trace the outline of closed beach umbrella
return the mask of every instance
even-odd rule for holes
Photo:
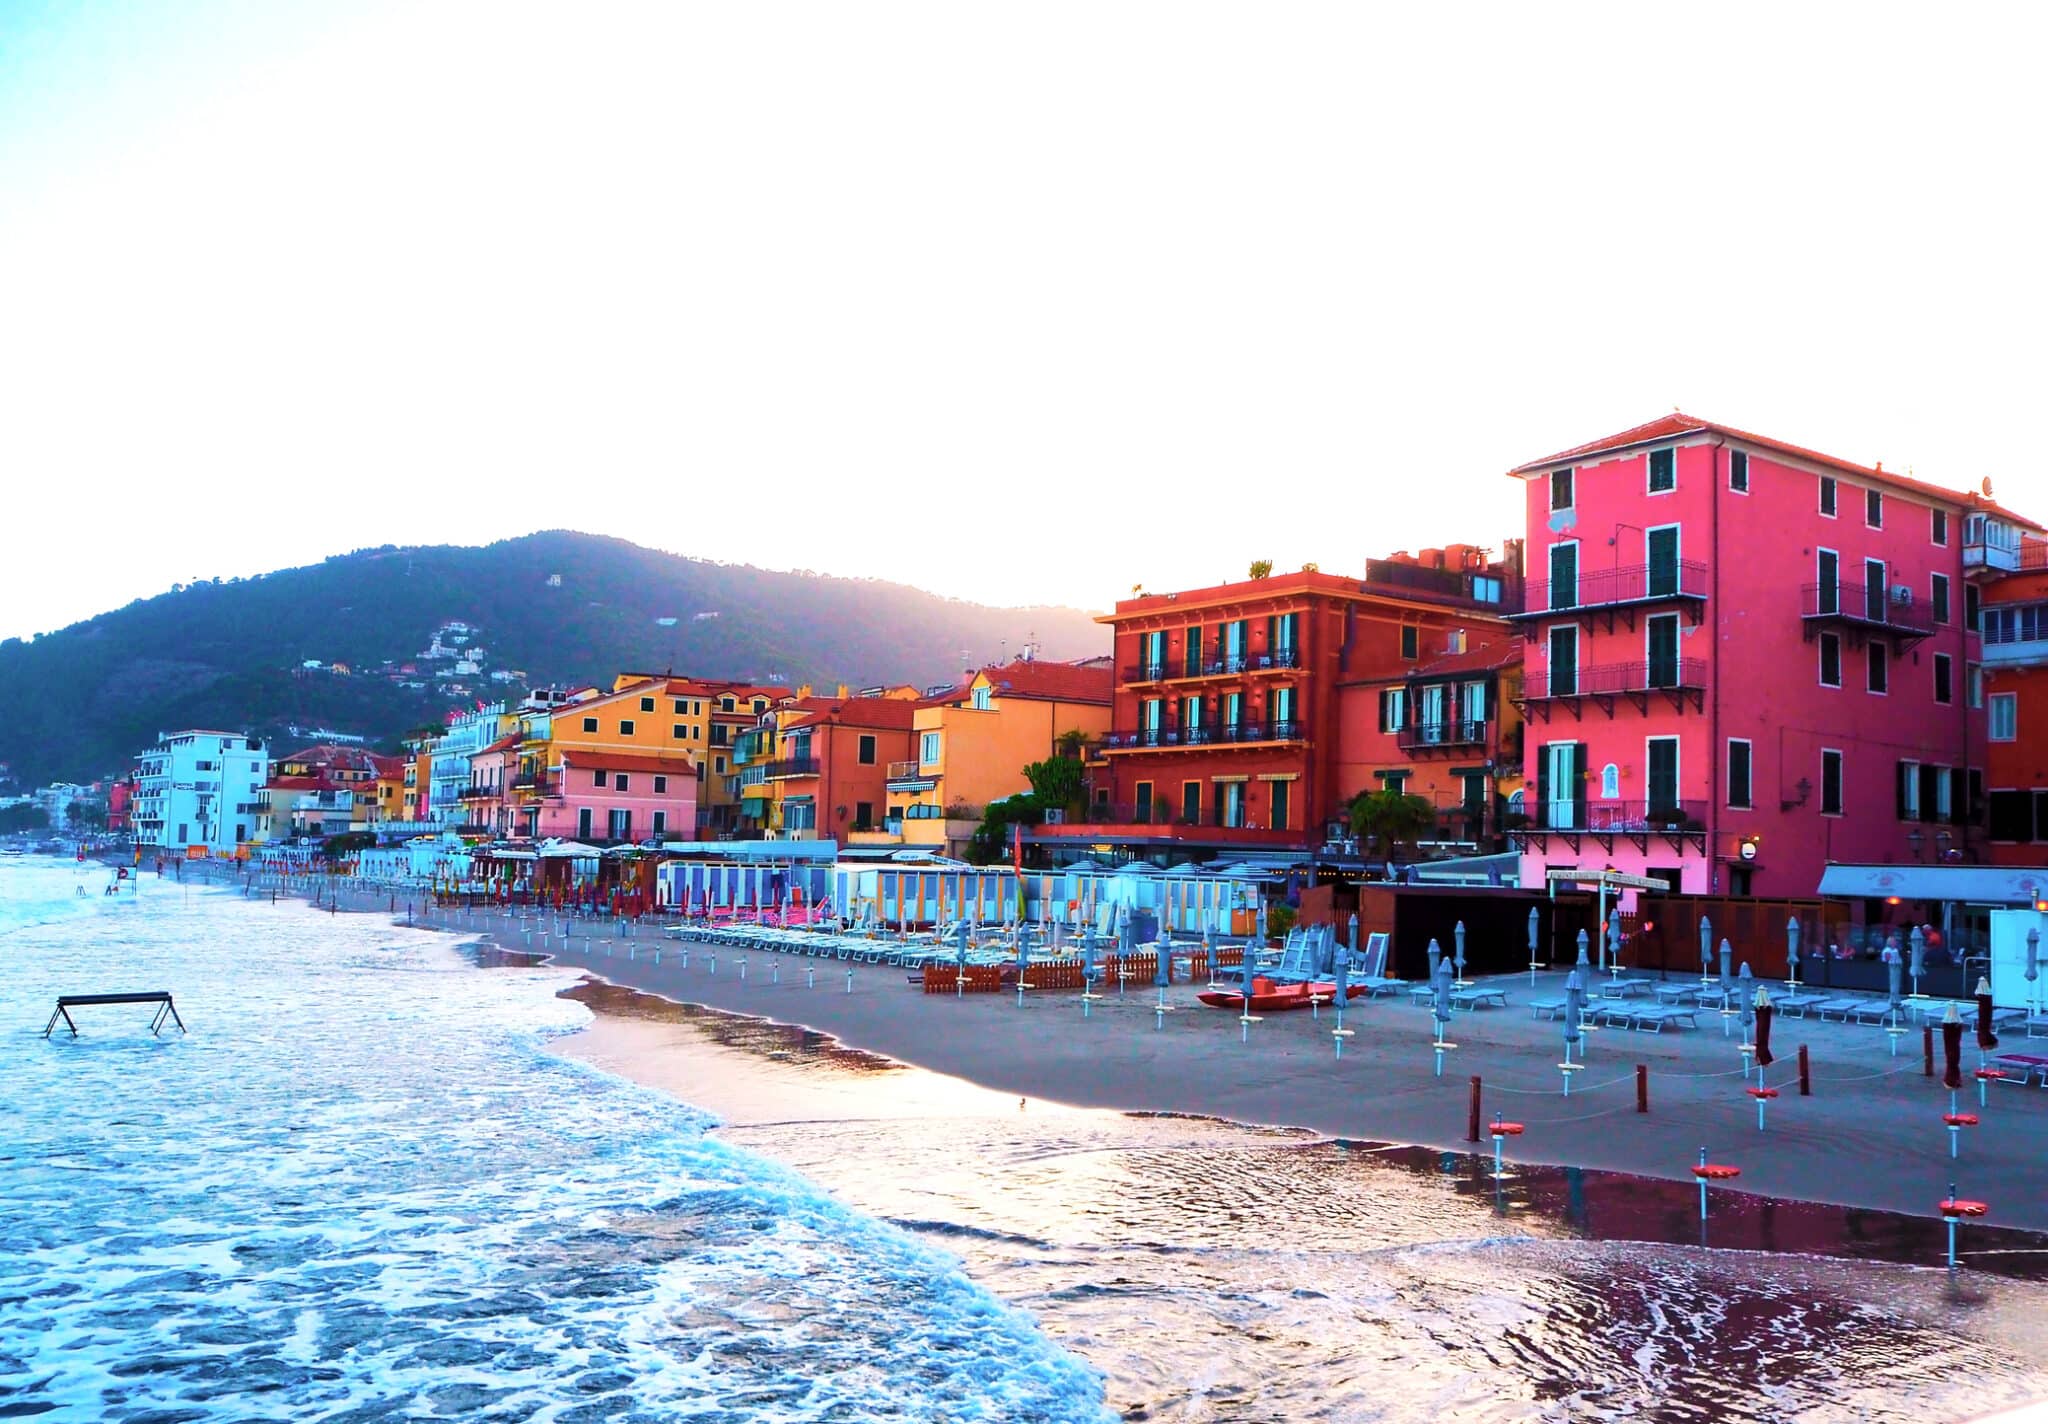
[[[1897,949],[1889,946],[1881,953],[1887,969],[1888,1010],[1896,1014],[1900,1006],[1903,971],[1902,959]]]
[[[1454,951],[1453,960],[1457,979],[1461,981],[1465,978],[1465,970],[1467,962],[1465,953],[1466,929],[1463,920],[1458,920],[1454,926]]]
[[[1909,954],[1908,972],[1913,982],[1914,993],[1918,995],[1918,984],[1925,971],[1924,959],[1925,949],[1925,938],[1921,929],[1915,925],[1908,936]]]
[[[1700,950],[1703,980],[1709,976],[1713,940],[1711,923],[1708,917],[1702,915],[1699,926]]]
[[[1584,996],[1584,991],[1578,970],[1574,969],[1567,975],[1565,1001],[1563,1020],[1564,1026],[1563,1030],[1568,1062],[1571,1049],[1580,1043]]]
[[[1084,989],[1091,987],[1095,977],[1095,937],[1092,929],[1087,929],[1082,932],[1082,953],[1084,980]]]
[[[1719,977],[1723,993],[1727,992],[1732,974],[1732,947],[1728,938],[1724,937],[1720,940],[1719,953]]]
[[[1348,997],[1350,958],[1349,952],[1341,951],[1335,955],[1334,978],[1334,998],[1341,1015],[1341,1008]]]
[[[1247,1012],[1252,1001],[1254,972],[1254,957],[1248,944],[1242,949],[1241,967],[1242,997]]]
[[[1155,944],[1155,984],[1163,990],[1171,983],[1171,954],[1168,940],[1162,939]]]
[[[1262,943],[1268,939],[1268,917],[1266,901],[1262,895],[1258,903],[1256,920],[1257,938]]]
[[[1607,941],[1609,966],[1619,969],[1620,959],[1623,938],[1623,934],[1619,921],[1619,913],[1609,916]]]
[[[1442,956],[1440,943],[1433,937],[1428,943],[1426,952],[1428,959],[1428,972],[1431,983],[1435,981],[1437,968]]]
[[[1997,1047],[1999,1041],[1993,1029],[1993,1002],[1991,986],[1987,978],[1981,976],[1975,991],[1977,1010],[1976,1039],[1981,1052]]]
[[[1741,1023],[1746,1041],[1753,1032],[1754,1018],[1754,996],[1751,990],[1753,975],[1748,964],[1745,960],[1740,966],[1737,978],[1738,982],[1737,998],[1741,1013]]]
[[[1583,967],[1590,967],[1590,961],[1588,955],[1590,940],[1589,934],[1584,928],[1577,933],[1577,952],[1576,965]]]
[[[1451,1011],[1450,1000],[1452,985],[1452,968],[1448,961],[1440,959],[1437,963],[1433,984],[1432,1009],[1436,1022],[1437,1041],[1441,1042],[1446,1039]]]
[[[1348,926],[1348,952],[1354,955],[1358,952],[1358,939],[1359,921],[1356,913],[1352,913],[1349,917]],[[2029,978],[2033,977],[2030,973]]]
[[[1760,987],[1756,990],[1754,1005],[1755,1028],[1754,1041],[1756,1060],[1760,1068],[1769,1066],[1774,1060],[1769,1044],[1771,1022],[1774,1012],[1767,989]]]
[[[1946,1008],[1942,1025],[1942,1032],[1944,1051],[1944,1085],[1952,1090],[1960,1088],[1961,1042],[1963,1027],[1955,1003],[1950,1003]]]
[[[1786,928],[1789,978],[1795,985],[1799,978],[1799,959],[1801,935],[1801,927],[1797,916],[1789,917]]]
[[[1023,982],[1028,962],[1028,940],[1020,934],[1017,938],[1016,953],[1016,964],[1019,981]]]
[[[1536,962],[1539,942],[1539,911],[1532,906],[1528,918],[1528,946],[1531,963]]]

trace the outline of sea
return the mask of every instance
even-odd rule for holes
[[[1689,1189],[1610,1175],[1507,1169],[1477,1159],[1207,1120],[1041,1109],[945,1097],[934,1077],[798,1029],[678,1006],[587,981],[585,974],[366,915],[333,915],[150,874],[108,898],[106,868],[10,856],[0,876],[0,1417],[155,1424],[189,1420],[882,1421],[1941,1421],[2048,1398],[2048,1298],[2041,1241],[2013,1236],[1951,1275],[1930,1222],[1733,1198],[1697,1240]],[[597,1014],[658,1020],[678,1037],[680,1099],[553,1052]],[[57,994],[168,988],[189,1031],[151,1035],[146,1007],[97,1007],[42,1037]],[[728,1122],[688,1100],[707,1102],[755,1106]]]

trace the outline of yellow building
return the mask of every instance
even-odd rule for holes
[[[633,692],[642,708],[650,698],[668,715],[672,746],[687,753],[697,768],[697,832],[710,837],[729,834],[738,822],[738,789],[732,774],[732,744],[737,733],[756,722],[765,712],[791,694],[787,687],[668,675],[623,674],[614,681],[613,693]]]
[[[913,714],[912,758],[889,766],[884,832],[906,845],[926,847],[954,857],[963,854],[988,802],[1029,790],[1023,767],[1058,755],[1080,756],[1083,745],[1097,741],[1110,730],[1114,684],[1108,659],[1071,663],[1021,660],[980,670],[955,693],[925,702]]]

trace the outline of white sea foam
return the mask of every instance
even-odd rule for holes
[[[556,969],[471,972],[440,938],[375,921],[252,902],[151,877],[124,903],[75,895],[76,870],[51,863],[0,866],[0,1075],[9,1096],[0,1145],[0,1398],[56,1406],[44,1419],[203,1418],[373,1419],[435,1413],[475,1419],[1080,1420],[1104,1417],[1099,1377],[960,1274],[955,1261],[903,1231],[855,1214],[793,1172],[705,1135],[707,1116],[536,1050],[588,1012],[554,995],[573,976]],[[151,1039],[146,1009],[90,1009],[77,1040],[37,1036],[57,993],[168,987],[192,1034]]]

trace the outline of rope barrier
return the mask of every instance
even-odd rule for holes
[[[1875,1073],[1829,1077],[1815,1075],[1814,1082],[1841,1083],[1863,1081],[1892,1076],[1903,1073],[1920,1071],[1916,1067],[1910,1066],[1880,1071]]]
[[[1488,1084],[1489,1091],[1511,1093],[1534,1096],[1563,1096],[1556,1089],[1522,1089],[1496,1084]],[[1633,1071],[1623,1076],[1593,1084],[1574,1085],[1574,1094],[1596,1090],[1619,1083],[1635,1081]]]

